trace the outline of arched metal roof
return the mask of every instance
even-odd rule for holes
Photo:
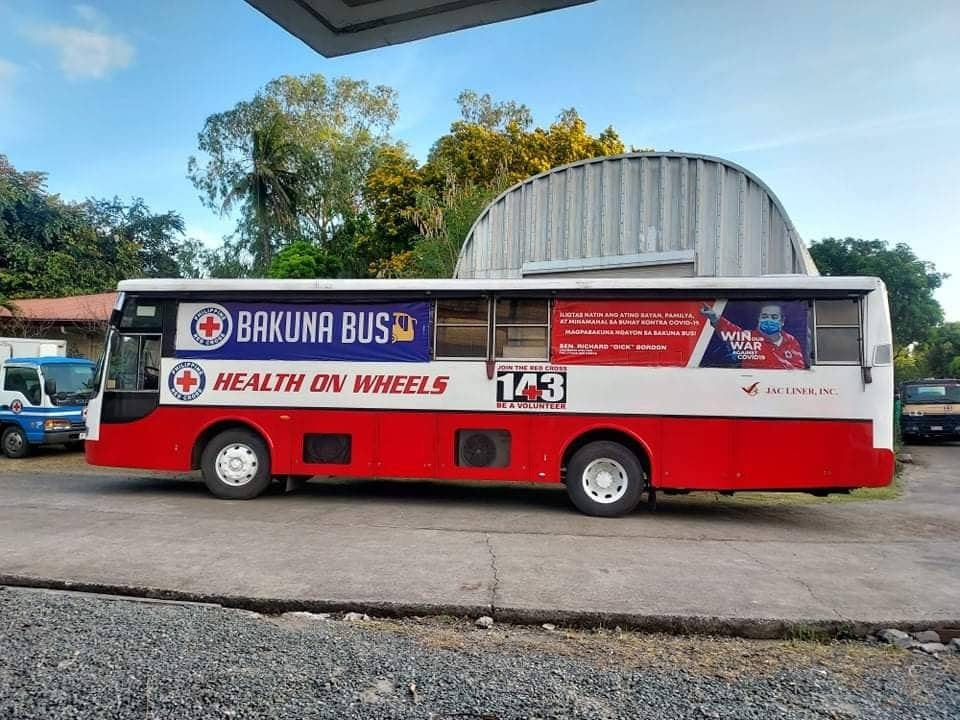
[[[466,238],[454,273],[457,278],[509,278],[560,274],[661,276],[726,276],[780,274],[818,274],[809,252],[777,197],[757,176],[733,162],[705,155],[668,152],[642,152],[586,160],[559,167],[516,184],[494,199],[475,221]]]

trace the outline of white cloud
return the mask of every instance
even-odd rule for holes
[[[55,24],[40,25],[29,30],[28,34],[35,42],[58,50],[61,68],[67,77],[73,79],[92,79],[103,78],[115,70],[129,66],[134,57],[134,48],[123,36],[107,31],[107,21],[102,14],[90,5],[80,4],[74,6],[74,11],[86,27]]]
[[[1,87],[13,81],[19,70],[18,66],[13,62],[0,58],[0,87]]]
[[[77,15],[85,22],[92,25],[98,25],[103,23],[103,19],[100,13],[92,6],[85,4],[79,4],[74,6],[74,9]]]

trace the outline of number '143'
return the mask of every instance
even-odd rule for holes
[[[566,401],[566,372],[517,372],[505,371],[497,373],[497,400],[501,402],[531,402],[560,403]]]

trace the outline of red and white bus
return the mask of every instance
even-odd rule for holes
[[[756,278],[638,279],[555,279],[511,281],[279,280],[137,280],[122,282],[88,415],[87,460],[96,465],[179,471],[199,470],[211,491],[222,498],[253,499],[278,478],[331,476],[565,483],[570,499],[583,512],[604,517],[625,514],[658,491],[803,491],[821,494],[890,483],[893,471],[893,378],[891,332],[885,288],[879,279],[767,275]]]

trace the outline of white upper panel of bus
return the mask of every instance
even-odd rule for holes
[[[835,277],[796,275],[769,275],[757,277],[651,278],[635,279],[613,278],[563,278],[508,280],[473,280],[443,279],[435,280],[355,279],[334,280],[328,279],[292,279],[286,280],[264,279],[141,279],[121,281],[117,289],[124,292],[245,292],[267,292],[271,291],[304,292],[312,291],[413,293],[454,291],[501,292],[541,290],[549,292],[571,290],[689,290],[693,291],[782,290],[845,290],[867,292],[883,288],[882,280],[871,277]]]

